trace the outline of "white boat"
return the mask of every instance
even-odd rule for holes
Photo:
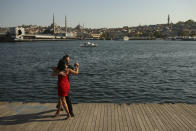
[[[129,39],[129,37],[128,36],[124,36],[123,39],[124,41],[128,41]]]
[[[82,47],[95,47],[98,46],[94,43],[90,42],[84,42],[86,43],[79,45]]]

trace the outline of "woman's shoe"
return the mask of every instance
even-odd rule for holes
[[[60,113],[55,113],[54,117],[59,117],[60,115]]]
[[[67,114],[67,119],[68,119],[72,116],[70,114]]]

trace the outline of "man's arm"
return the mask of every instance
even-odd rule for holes
[[[72,69],[73,71],[74,69],[74,67],[70,65],[68,65],[68,68]]]

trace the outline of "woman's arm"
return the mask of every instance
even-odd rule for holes
[[[57,76],[59,72],[57,68],[58,67],[51,67],[51,68],[53,71],[51,75],[52,76]]]
[[[59,72],[54,72],[50,75],[54,76],[63,75],[61,76],[66,76],[66,72],[65,71],[61,71]]]
[[[66,76],[66,72],[64,71],[62,71],[57,74],[59,75]]]
[[[58,71],[57,67],[51,67],[51,68],[54,72],[58,72]]]
[[[69,73],[76,75],[78,75],[79,71],[79,67],[75,67],[77,68],[75,70],[69,69]]]
[[[58,72],[52,72],[51,76],[57,76],[58,74]]]
[[[66,72],[64,71],[60,71],[59,73],[59,69],[58,71],[57,67],[51,67],[51,68],[53,71],[51,75],[54,76],[56,76],[61,75],[66,76]]]

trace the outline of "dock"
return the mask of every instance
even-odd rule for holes
[[[124,104],[102,103],[87,103],[73,104],[73,106],[75,117],[70,118],[66,120],[66,115],[65,111],[61,111],[61,115],[55,119],[54,115],[56,111],[56,103],[37,103],[29,102],[31,103],[15,102],[0,102],[0,131],[196,131],[196,104],[188,104],[180,103],[172,104],[168,103],[162,104],[144,104],[140,103],[136,104]]]

